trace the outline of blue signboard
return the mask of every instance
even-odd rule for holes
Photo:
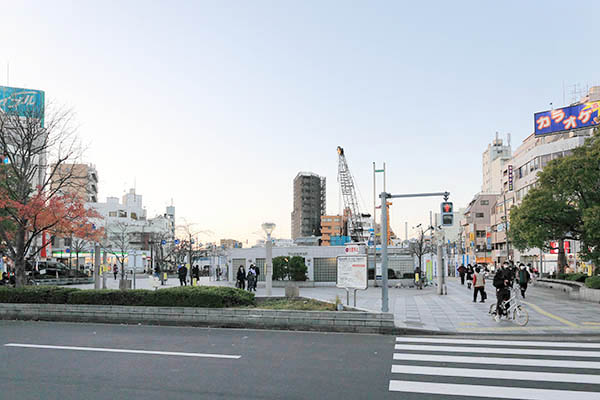
[[[600,101],[595,101],[553,110],[536,113],[534,116],[535,134],[540,135],[597,125],[600,124]]]
[[[41,112],[41,117],[43,120],[43,116],[45,101],[45,95],[44,91],[27,89],[0,86],[0,113],[15,112],[20,116],[24,117],[31,116],[38,118]]]

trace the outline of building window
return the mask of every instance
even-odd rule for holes
[[[483,205],[489,205],[489,200],[481,200],[480,204]]]
[[[109,217],[117,217],[117,212],[115,211],[110,211],[109,213]]]
[[[314,282],[337,282],[337,259],[334,257],[330,258],[314,258]]]
[[[119,218],[126,218],[127,216],[127,212],[123,210],[118,210],[118,214]]]
[[[478,218],[484,218],[484,213],[476,213],[475,217]]]
[[[130,215],[131,219],[135,220],[139,219],[137,217],[137,215],[135,212],[131,212]]]

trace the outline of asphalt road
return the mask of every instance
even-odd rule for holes
[[[446,400],[469,399],[600,400],[600,344],[597,340],[580,337],[486,337],[473,338],[453,336],[421,337],[221,329],[9,321],[0,321],[0,399],[7,399],[255,399],[373,399]]]
[[[339,334],[252,330],[208,329],[195,328],[5,321],[0,321],[0,399],[91,399],[146,399],[348,399],[391,398],[388,389],[395,336]],[[8,343],[178,352],[240,355],[240,359],[230,359],[152,354],[139,354],[36,348],[6,347]]]

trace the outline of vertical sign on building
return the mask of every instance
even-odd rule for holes
[[[508,187],[509,191],[513,191],[513,165],[508,165]]]

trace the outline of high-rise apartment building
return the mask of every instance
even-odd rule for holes
[[[346,217],[339,215],[322,215],[321,218],[321,231],[322,239],[321,246],[331,246],[331,237],[336,237],[343,236],[346,230]]]
[[[95,166],[88,164],[62,164],[58,166],[50,187],[54,188],[61,186],[62,194],[74,195],[84,202],[90,202],[94,203],[98,201],[98,175]]]
[[[321,236],[321,216],[325,215],[326,205],[326,182],[325,178],[310,172],[301,172],[294,178],[293,185],[293,210],[291,214],[292,239],[296,239],[302,237]]]
[[[482,172],[483,176],[482,187],[482,193],[501,193],[502,189],[502,174],[504,167],[511,159],[510,135],[506,145],[503,144],[503,140],[498,137],[496,133],[496,138],[487,148],[483,153],[482,158]]]

